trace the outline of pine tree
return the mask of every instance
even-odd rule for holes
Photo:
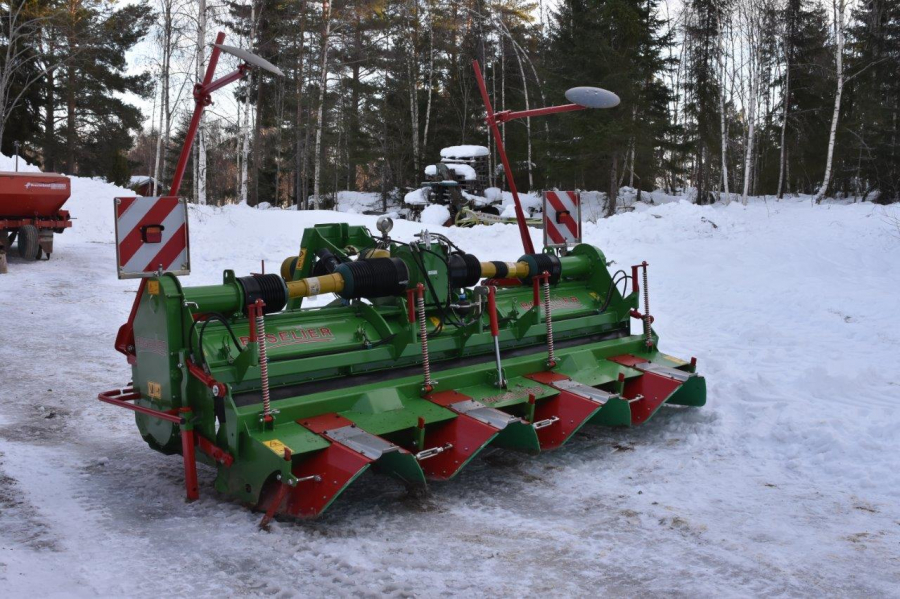
[[[828,131],[834,99],[833,57],[828,45],[828,18],[824,8],[807,0],[788,0],[785,15],[788,26],[786,43],[791,51],[790,64],[786,67],[790,77],[790,92],[786,98],[787,106],[785,189],[800,193],[812,193],[824,170],[825,156],[828,140]]]
[[[866,195],[876,191],[878,203],[888,203],[900,200],[900,114],[900,80],[897,70],[900,65],[900,3],[885,0],[866,0],[854,14],[856,23],[849,33],[854,56],[850,70],[859,74],[852,85],[853,102],[848,126],[855,134],[849,137],[852,149],[849,159],[852,176],[859,183],[860,191]]]
[[[725,9],[724,0],[691,0],[688,5],[687,24],[685,28],[687,63],[685,88],[687,93],[685,111],[690,120],[687,134],[694,156],[694,165],[691,178],[696,188],[696,203],[703,204],[712,201],[711,188],[717,177],[721,138],[718,97],[720,93],[718,79],[716,75],[719,48],[718,40]]]
[[[145,75],[127,75],[126,53],[146,34],[152,22],[151,10],[144,4],[136,4],[119,7],[102,0],[67,0],[63,17],[55,21],[53,35],[59,44],[59,51],[65,63],[56,77],[54,111],[65,114],[64,124],[57,132],[64,140],[62,162],[68,174],[109,176],[118,183],[128,178],[121,160],[132,145],[132,134],[142,126],[143,116],[140,110],[122,99],[120,94],[131,93],[146,95],[149,91],[149,78]]]
[[[545,156],[555,180],[548,181],[549,185],[574,186],[589,189],[609,189],[606,214],[614,212],[618,190],[626,173],[636,172],[638,182],[649,187],[655,183],[669,126],[666,107],[671,94],[660,78],[666,67],[661,51],[671,42],[670,38],[659,35],[655,0],[567,0],[553,13],[544,63],[550,85],[549,98],[560,98],[566,89],[578,85],[599,86],[619,94],[621,106],[609,110],[580,112],[559,117],[554,124]]]

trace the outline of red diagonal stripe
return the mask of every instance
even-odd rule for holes
[[[120,202],[118,206],[117,216],[120,217],[123,215],[134,202],[136,200],[135,196],[130,198],[119,198]]]
[[[565,238],[559,232],[554,223],[553,224],[549,218],[546,224],[548,235],[553,242],[557,244],[561,244],[566,242]]]
[[[172,263],[185,248],[185,226],[183,223],[171,239],[167,242],[160,251],[143,270],[147,272],[156,270],[161,264],[164,271],[168,270]]]
[[[144,226],[154,224],[154,225],[161,224],[172,210],[178,206],[178,198],[158,198],[153,206],[127,235],[122,241],[119,247],[120,265],[123,267],[140,248],[142,244],[141,233],[140,229]]]
[[[571,214],[561,214],[564,212],[568,210],[568,209],[556,195],[557,194],[548,194],[548,200],[556,211],[561,224],[567,227],[571,232],[573,236],[578,237],[578,225]]]

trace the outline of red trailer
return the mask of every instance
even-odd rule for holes
[[[68,177],[53,173],[25,172],[0,172],[0,256],[16,241],[19,256],[27,260],[35,260],[46,254],[48,259],[53,249],[53,233],[61,233],[72,224],[68,211],[60,209],[70,196],[70,181]]]

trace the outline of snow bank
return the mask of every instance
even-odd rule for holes
[[[477,175],[474,168],[466,164],[446,163],[446,166],[457,175],[462,176],[466,180],[477,180]],[[437,165],[428,165],[424,171],[427,176],[437,176],[438,172]]]
[[[475,145],[460,145],[443,148],[440,152],[441,158],[454,159],[461,159],[487,156],[489,152],[487,147]]]
[[[382,201],[381,194],[377,192],[341,191],[337,195],[337,210],[343,212],[351,212],[362,213],[366,211],[379,210],[382,206]]]
[[[7,172],[16,172],[16,158],[0,154],[0,171]],[[18,161],[18,172],[40,172],[40,169],[36,166],[29,163],[23,158],[19,156]]]
[[[427,188],[420,188],[407,193],[404,197],[404,203],[412,205],[422,205],[427,204]]]
[[[436,225],[443,226],[450,218],[450,211],[446,206],[439,204],[431,204],[422,210],[420,222],[423,224]]]

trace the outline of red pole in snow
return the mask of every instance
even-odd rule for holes
[[[193,501],[199,499],[199,488],[197,476],[195,451],[194,444],[195,444],[193,426],[190,420],[192,413],[191,408],[182,408],[178,411],[182,414],[183,423],[180,425],[182,441],[182,450],[185,475],[185,480],[186,496],[188,501]]]
[[[481,95],[487,111],[486,121],[493,133],[497,149],[502,161],[507,179],[514,201],[517,221],[524,250],[526,254],[534,254],[534,248],[526,222],[510,165],[503,145],[500,132],[481,71],[479,61],[475,59],[473,65]]]

